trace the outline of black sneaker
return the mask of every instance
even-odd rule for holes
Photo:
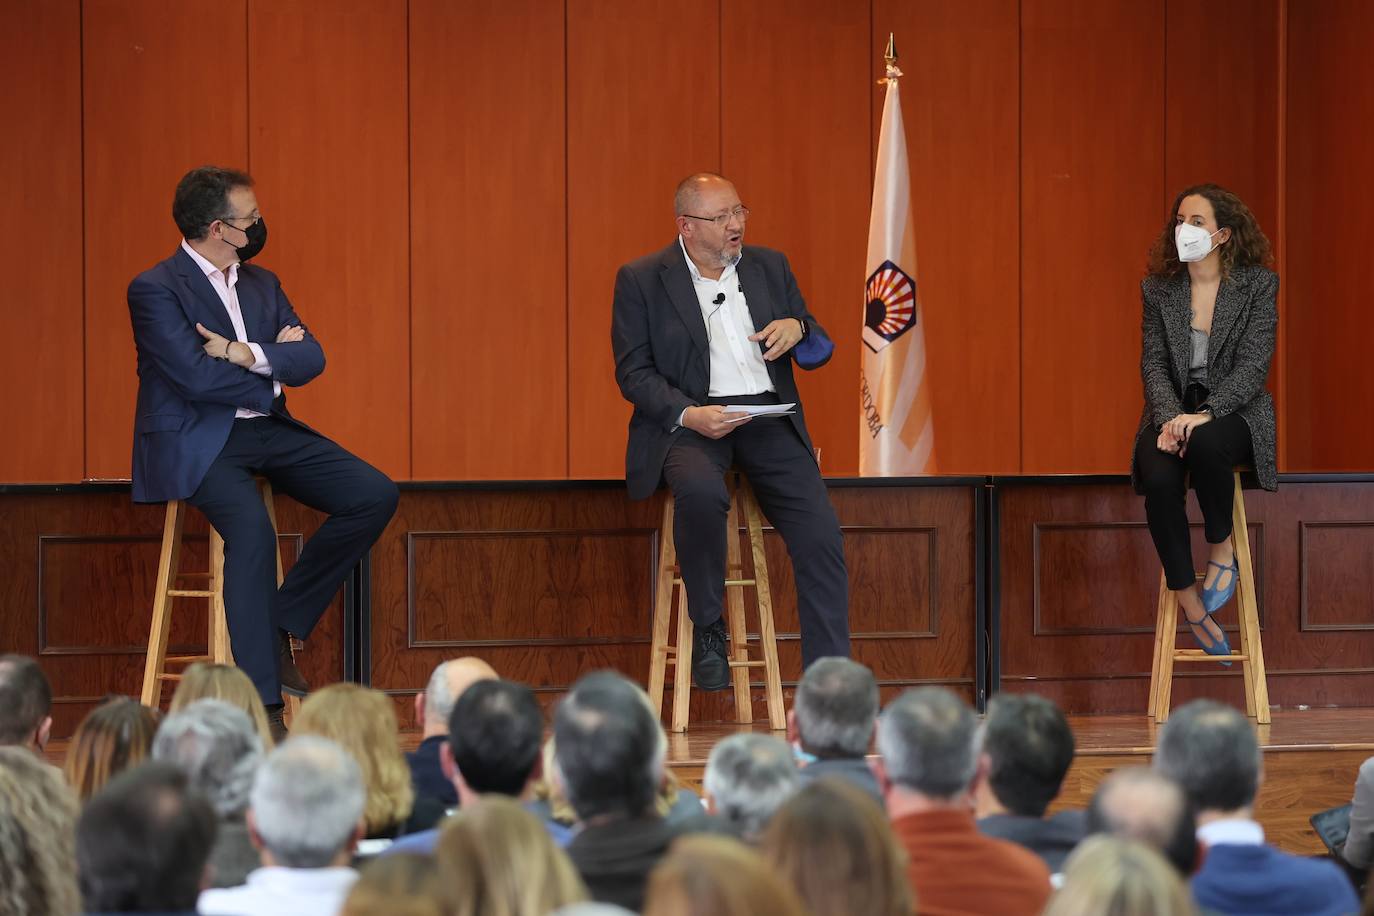
[[[697,688],[707,691],[720,691],[730,686],[730,672],[726,650],[727,635],[723,620],[718,619],[711,624],[695,628],[693,639],[692,675]]]
[[[294,662],[291,636],[284,630],[279,630],[279,640],[280,676],[281,688],[285,693],[299,697],[304,697],[310,692],[310,686],[298,669]]]
[[[265,707],[270,732],[273,742],[279,745],[287,739],[288,732],[284,719],[284,704],[273,704]]]

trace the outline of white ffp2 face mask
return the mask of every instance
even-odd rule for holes
[[[1185,262],[1195,262],[1203,260],[1213,249],[1212,237],[1222,230],[1209,234],[1201,227],[1186,223],[1181,223],[1176,226],[1175,239],[1180,261]]]

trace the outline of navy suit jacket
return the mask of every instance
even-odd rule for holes
[[[158,502],[192,496],[227,440],[237,408],[245,408],[288,418],[284,396],[273,403],[273,379],[287,386],[301,386],[323,372],[325,360],[322,348],[307,328],[304,340],[282,344],[273,342],[281,328],[301,324],[273,272],[248,263],[239,266],[236,290],[249,342],[260,344],[273,372],[270,378],[206,355],[197,322],[232,341],[237,339],[227,310],[197,263],[179,246],[172,256],[134,278],[126,293],[137,351],[138,390],[132,460],[133,497],[136,502]]]
[[[626,463],[628,495],[635,500],[647,497],[659,486],[664,460],[675,436],[681,434],[677,421],[686,407],[703,405],[710,387],[709,342],[701,309],[680,243],[675,239],[666,249],[622,266],[616,276],[612,320],[612,342],[616,365],[616,377],[623,396],[635,406],[629,425]],[[810,455],[813,451],[792,369],[793,361],[805,369],[819,368],[833,353],[833,343],[808,309],[783,253],[758,246],[744,246],[736,269],[756,332],[774,320],[789,317],[805,320],[811,334],[788,353],[765,364],[780,403],[797,402],[796,412],[789,417]]]
[[[1344,873],[1332,861],[1305,858],[1287,854],[1267,845],[1220,844],[1208,848],[1203,865],[1192,879],[1193,896],[1200,906],[1212,911],[1242,916],[1342,916],[1360,913],[1360,902]]]

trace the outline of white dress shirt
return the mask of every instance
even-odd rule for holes
[[[719,279],[704,277],[686,251],[684,242],[678,237],[690,273],[706,327],[709,344],[709,397],[719,397],[775,391],[759,343],[747,339],[756,332],[736,270],[739,258],[724,269]],[[714,302],[722,292],[725,298],[719,306]]]
[[[1227,845],[1264,845],[1264,832],[1260,823],[1247,819],[1229,819],[1210,822],[1197,828],[1196,833],[1197,838],[1208,846]]]
[[[184,251],[195,261],[207,278],[222,302],[229,316],[237,340],[247,345],[254,355],[255,363],[248,370],[256,374],[271,377],[272,368],[259,343],[248,341],[244,322],[236,291],[239,262],[231,263],[225,271],[221,271],[200,254],[183,239],[181,245]],[[235,414],[235,418],[250,418],[266,416],[261,413],[240,407]],[[273,398],[279,397],[281,393],[281,383],[273,380]]]
[[[245,884],[237,887],[205,890],[198,897],[197,912],[211,916],[337,916],[358,874],[353,869],[344,867],[309,869],[262,867],[250,873]]]

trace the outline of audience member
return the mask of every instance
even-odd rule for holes
[[[530,809],[545,820],[567,828],[570,836],[577,823],[577,816],[554,776],[555,772],[556,742],[551,736],[544,743],[541,753],[542,775],[533,782]],[[703,798],[681,783],[671,769],[665,768],[663,781],[655,798],[654,809],[669,825],[700,824],[705,809]]]
[[[336,683],[311,693],[302,704],[293,726],[294,733],[319,735],[336,742],[353,755],[361,768],[367,792],[366,819],[366,839],[393,838],[433,827],[446,813],[442,804],[428,797],[417,802],[409,771],[399,745],[398,724],[392,699],[380,691],[350,683]]]
[[[263,757],[262,738],[246,712],[222,700],[206,699],[196,701],[167,716],[158,730],[152,749],[152,758],[178,765],[188,776],[191,789],[206,798],[217,816],[216,840],[210,855],[209,887],[234,887],[244,883],[249,873],[259,866],[259,853],[250,838],[245,818],[254,778]]]
[[[524,685],[509,681],[485,679],[471,685],[462,695],[452,710],[447,738],[440,751],[441,765],[463,807],[472,804],[484,795],[495,794],[524,800],[540,772],[540,744],[543,728],[542,712],[532,691]],[[405,852],[428,853],[433,851],[441,830],[440,826],[400,838],[387,850],[388,854]],[[545,827],[561,848],[572,835],[569,829],[548,820]]]
[[[595,900],[615,903],[636,911],[641,909],[647,876],[679,833],[700,826],[705,818],[672,825],[655,808],[656,798],[663,783],[666,736],[646,694],[636,685],[613,672],[597,672],[580,678],[559,705],[554,718],[556,749],[556,774],[582,828],[567,846],[570,857]]]
[[[34,734],[47,712],[21,717],[36,722],[8,746],[0,747],[0,916],[47,916],[80,912],[74,850],[74,826],[77,813],[77,801],[57,770],[43,762],[32,750]]]
[[[1363,762],[1358,772],[1353,793],[1348,836],[1342,847],[1338,850],[1342,859],[1357,871],[1368,871],[1374,863],[1374,757],[1370,757]]]
[[[587,900],[587,891],[565,853],[556,847],[539,819],[512,798],[489,794],[464,807],[444,826],[434,852],[447,899],[455,916],[542,916],[566,904]]]
[[[1198,848],[1195,817],[1180,786],[1164,775],[1147,767],[1130,767],[1113,771],[1099,785],[1087,810],[1086,823],[1088,834],[1106,834],[1143,843],[1161,853],[1185,881],[1191,876],[1198,863]]]
[[[785,802],[772,818],[760,844],[762,855],[776,873],[798,891],[811,916],[910,916],[915,910],[907,875],[907,856],[895,839],[881,807],[864,791],[843,778],[832,777],[809,783]]]
[[[35,659],[20,655],[6,654],[0,656],[0,746],[21,745],[41,755],[47,744],[52,722],[51,716],[52,692],[48,681]]]
[[[340,916],[447,916],[450,911],[443,900],[437,865],[433,856],[411,853],[375,858],[362,868],[343,905]]]
[[[192,789],[186,773],[173,763],[152,761],[119,774],[87,802],[76,827],[76,855],[80,890],[88,913],[125,913],[194,914],[215,837],[215,814],[207,801]]]
[[[422,741],[415,751],[406,756],[417,798],[433,798],[446,808],[456,807],[461,803],[453,784],[441,767],[440,751],[450,730],[450,721],[456,702],[467,688],[477,681],[499,677],[494,669],[484,661],[475,657],[464,657],[443,662],[435,668],[424,691],[415,696],[415,719],[422,729]]]
[[[785,741],[770,734],[739,733],[719,741],[710,752],[703,779],[708,811],[719,818],[729,833],[749,844],[756,844],[773,813],[800,787],[800,780],[791,749]]]
[[[846,658],[828,657],[818,660],[806,669],[797,687],[793,708],[787,716],[788,738],[799,748],[804,765],[801,776],[803,783],[834,775],[852,782],[881,804],[882,798],[876,779],[865,758],[873,738],[879,706],[879,691],[872,672],[865,666]]]
[[[1056,798],[1075,755],[1074,735],[1062,712],[1049,700],[1035,695],[1003,693],[991,700],[983,727],[982,750],[987,759],[987,776],[975,789],[974,798],[978,830],[987,835],[1017,843],[1038,855],[1052,872],[1061,872],[1065,859],[1086,833],[1083,810],[1064,811],[1046,818],[1047,807]]]
[[[804,916],[807,912],[795,890],[769,868],[757,853],[730,838],[719,836],[688,836],[675,842],[671,850],[653,870],[649,879],[644,916]]]
[[[249,914],[256,916],[335,916],[358,875],[347,865],[363,832],[366,792],[360,768],[353,756],[334,742],[311,735],[292,737],[268,755],[255,776],[247,819],[250,834],[261,853],[262,867],[252,872],[243,886],[203,891],[199,900],[199,911],[207,916]]]
[[[83,802],[100,790],[117,774],[144,761],[149,755],[158,720],[156,712],[127,697],[112,697],[91,710],[78,726],[70,741],[62,770],[68,782]]]
[[[1196,911],[1185,884],[1174,869],[1154,850],[1142,843],[1108,836],[1095,836],[1086,839],[1067,861],[1063,886],[1057,891],[1044,911],[1044,916],[1192,916]]]
[[[978,727],[973,711],[950,691],[937,687],[922,687],[907,691],[887,706],[878,721],[877,742],[881,760],[874,767],[896,835],[909,854],[908,874],[923,914],[993,914],[1007,916],[1039,914],[1050,894],[1049,871],[1038,857],[1020,846],[979,833],[973,817],[971,795],[984,774],[978,746]]]
[[[169,706],[169,713],[175,713],[192,703],[202,699],[222,700],[244,711],[253,723],[262,743],[263,753],[272,751],[278,738],[273,732],[260,696],[248,675],[236,666],[198,662],[187,667],[173,694]]]
[[[1207,847],[1203,863],[1191,882],[1198,905],[1224,914],[1303,914],[1309,916],[1350,913],[1357,910],[1360,904],[1348,879],[1335,863],[1293,856],[1265,844],[1263,828],[1253,819],[1253,807],[1262,777],[1261,753],[1254,730],[1246,716],[1234,709],[1207,699],[1190,702],[1174,712],[1160,731],[1153,765],[1180,784],[1197,815],[1198,837]]]

